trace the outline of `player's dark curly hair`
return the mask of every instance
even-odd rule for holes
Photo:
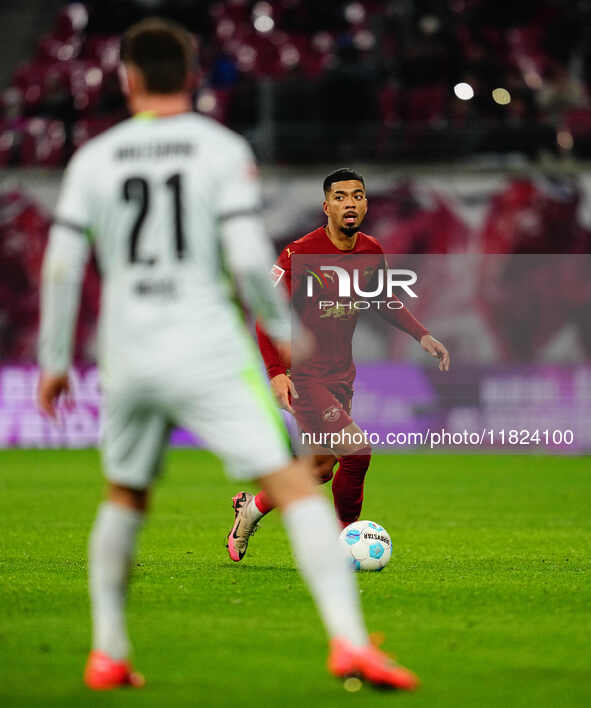
[[[195,57],[195,44],[191,35],[181,26],[171,21],[158,18],[147,18],[129,28],[122,37],[120,49],[121,62],[133,64],[142,72],[146,86],[148,93],[169,94],[180,92],[187,88],[187,80],[192,71]]]
[[[333,183],[341,181],[354,180],[360,181],[365,189],[364,178],[357,172],[349,168],[341,168],[329,174],[324,180],[323,185],[323,189],[325,193],[329,192]]]

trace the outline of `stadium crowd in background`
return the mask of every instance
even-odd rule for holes
[[[0,194],[0,271],[5,273],[0,318],[0,357],[17,363],[34,360],[38,309],[39,265],[51,217],[31,196],[11,187],[10,167],[61,167],[76,148],[128,115],[117,77],[119,35],[131,22],[156,10],[185,23],[194,34],[200,60],[199,75],[192,88],[194,108],[243,132],[261,156],[273,161],[341,164],[366,159],[395,161],[471,157],[478,153],[536,156],[545,151],[585,157],[591,129],[588,87],[591,63],[586,35],[587,5],[523,1],[516,9],[477,0],[462,2],[335,2],[230,0],[200,3],[199,13],[188,0],[65,3],[35,47],[13,71],[0,99],[0,166],[6,168],[8,186]],[[422,190],[414,180],[403,180],[378,193],[368,184],[373,205],[367,224],[387,252],[450,253],[476,249],[485,253],[588,252],[589,228],[580,218],[585,194],[576,179],[518,178],[487,193],[480,224],[469,223],[446,193]],[[98,306],[98,273],[92,262],[85,284],[76,354],[79,361],[95,360],[95,317]],[[316,215],[310,211],[302,228],[283,235],[279,248],[315,224]],[[463,101],[453,90],[459,84],[470,85],[474,98]],[[490,90],[500,87],[508,91],[509,103],[495,103]],[[493,217],[497,209],[503,212],[503,229]]]
[[[431,2],[386,0],[338,2],[228,0],[195,4],[184,0],[152,2],[111,0],[65,5],[31,56],[16,68],[9,86],[4,86],[0,104],[0,165],[63,165],[74,148],[127,115],[116,77],[119,32],[133,21],[154,12],[182,21],[195,33],[202,71],[194,88],[195,108],[251,136],[263,159],[286,162],[355,159],[433,161],[493,152],[520,153],[533,159],[542,152],[589,155],[591,146],[591,113],[588,96],[590,58],[585,21],[591,11],[588,5],[526,0],[516,7],[476,0]],[[274,138],[260,134],[272,122]],[[455,87],[469,85],[468,94]]]

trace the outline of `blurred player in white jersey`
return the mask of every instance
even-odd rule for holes
[[[313,594],[331,640],[329,670],[338,677],[356,673],[375,684],[412,690],[417,679],[369,644],[352,575],[337,544],[338,525],[326,501],[317,495],[308,460],[292,462],[278,414],[261,376],[250,338],[231,300],[231,284],[222,266],[226,264],[247,303],[285,355],[289,355],[289,318],[285,303],[267,276],[274,257],[259,218],[260,198],[254,160],[246,141],[217,123],[192,113],[188,86],[194,58],[191,37],[179,26],[153,18],[132,27],[122,39],[122,81],[133,117],[80,148],[67,169],[43,266],[39,406],[53,417],[59,397],[67,393],[73,331],[79,305],[80,286],[91,244],[97,253],[102,279],[99,361],[103,393],[103,462],[108,484],[108,498],[99,508],[89,544],[89,577],[93,624],[93,645],[85,672],[86,685],[96,690],[143,684],[143,677],[130,667],[124,608],[136,537],[144,518],[150,489],[158,472],[171,425],[179,424],[200,435],[225,462],[234,478],[256,480],[281,510],[298,565]]]

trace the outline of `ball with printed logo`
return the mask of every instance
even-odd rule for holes
[[[372,521],[364,520],[351,523],[342,530],[339,539],[355,571],[381,571],[390,561],[392,550],[392,544],[390,536],[383,526]]]

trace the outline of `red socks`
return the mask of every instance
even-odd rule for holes
[[[340,457],[340,464],[335,474],[332,485],[335,508],[340,521],[347,525],[358,519],[362,509],[364,480],[371,460],[371,448],[367,447],[356,454]]]
[[[266,514],[274,508],[274,506],[271,502],[268,496],[264,491],[260,491],[254,498],[255,505],[261,514],[264,515]]]

